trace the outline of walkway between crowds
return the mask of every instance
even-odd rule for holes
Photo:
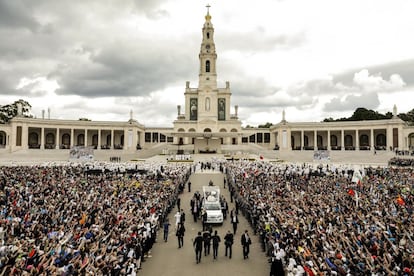
[[[270,268],[264,253],[261,248],[259,237],[253,235],[253,231],[244,217],[239,213],[239,220],[238,229],[234,239],[232,260],[224,256],[225,250],[224,241],[224,237],[228,230],[232,230],[229,215],[221,226],[213,226],[213,235],[216,229],[221,239],[218,254],[218,259],[213,260],[212,248],[209,256],[205,256],[203,252],[200,264],[196,264],[195,253],[192,242],[197,235],[197,231],[202,231],[202,226],[201,221],[194,223],[190,208],[190,201],[197,189],[202,194],[202,186],[207,186],[210,180],[221,189],[221,193],[225,196],[226,200],[229,204],[229,211],[234,207],[234,203],[230,203],[230,196],[227,187],[223,190],[223,185],[224,175],[218,171],[210,170],[206,170],[202,171],[198,170],[190,176],[191,188],[191,192],[188,192],[187,182],[184,191],[180,196],[181,200],[181,209],[183,209],[186,215],[185,226],[184,247],[179,249],[177,238],[175,235],[175,215],[177,208],[174,209],[169,216],[169,222],[171,223],[168,242],[164,242],[162,228],[157,234],[157,241],[152,250],[152,258],[146,258],[146,261],[139,273],[141,275],[146,275],[169,276],[173,275],[188,276],[196,275],[200,276],[207,275],[244,275],[248,276],[255,275],[269,275]],[[243,258],[241,242],[241,235],[246,229],[249,230],[252,241],[248,260]]]

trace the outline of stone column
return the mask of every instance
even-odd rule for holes
[[[44,131],[45,132],[43,127],[41,128],[40,143],[40,149],[44,149],[45,147],[44,148],[45,140],[45,135]]]
[[[23,149],[27,149],[29,148],[28,141],[29,143],[28,137],[29,139],[29,129],[27,125],[23,125],[22,128],[22,144],[21,144]]]
[[[317,150],[318,149],[317,144],[317,130],[314,130],[314,150]]]
[[[388,126],[387,125],[386,134],[386,138],[387,152],[390,148],[393,150],[394,150],[393,147],[393,140],[392,127]]]
[[[123,146],[123,150],[125,150],[129,149],[128,141],[129,139],[128,134],[128,130],[126,129],[124,129],[124,137]]]
[[[74,134],[74,130],[72,127],[71,131],[70,140],[70,147],[72,148],[74,145],[74,141],[75,139]]]
[[[355,150],[359,150],[359,131],[357,128],[355,131],[355,140],[356,138],[355,145]]]
[[[55,143],[56,143],[55,147],[56,149],[60,149],[60,130],[58,127],[56,130],[56,134]]]
[[[373,151],[375,150],[375,144],[374,133],[374,129],[371,129],[370,132],[371,141],[370,144],[370,150]]]
[[[327,133],[327,150],[331,150],[331,145],[330,134],[330,130],[328,130]]]
[[[84,142],[84,147],[87,147],[88,145],[88,131],[86,128],[84,131],[84,134],[85,132],[84,137],[85,137]]]
[[[344,151],[345,149],[345,144],[344,141],[345,143],[344,138],[344,131],[342,128],[341,133],[341,151]]]
[[[304,140],[304,132],[305,131],[301,130],[301,150],[300,148],[301,151],[304,150],[304,145],[305,147]]]
[[[111,142],[110,149],[113,150],[114,148],[114,131],[115,130],[111,129]]]
[[[98,129],[98,141],[97,150],[100,150],[101,148],[101,129]]]

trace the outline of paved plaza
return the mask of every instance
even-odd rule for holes
[[[239,215],[240,222],[234,240],[232,260],[224,256],[224,237],[227,231],[232,230],[229,215],[222,225],[213,227],[213,231],[217,230],[222,241],[219,246],[218,259],[214,260],[211,251],[210,255],[205,257],[203,252],[200,264],[196,264],[194,247],[192,245],[192,240],[197,236],[197,232],[202,230],[202,225],[200,221],[194,224],[190,209],[190,200],[196,190],[202,192],[202,186],[207,185],[211,179],[214,184],[219,186],[229,205],[229,211],[235,206],[230,201],[228,189],[223,189],[223,174],[208,170],[203,172],[198,172],[190,177],[191,184],[191,192],[188,192],[187,187],[180,196],[181,200],[181,207],[186,214],[184,247],[178,250],[178,243],[174,228],[174,215],[177,209],[174,209],[169,216],[171,227],[168,242],[162,241],[163,233],[162,228],[158,233],[157,242],[153,248],[152,253],[153,258],[148,258],[139,274],[144,275],[156,275],[163,276],[172,275],[189,276],[196,275],[200,276],[225,275],[228,273],[232,275],[268,275],[270,270],[265,254],[262,252],[258,236],[253,236],[253,231],[243,216]],[[252,241],[250,252],[249,259],[244,260],[240,240],[240,235],[248,228]]]

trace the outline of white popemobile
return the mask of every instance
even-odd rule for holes
[[[207,219],[206,223],[211,224],[222,224],[223,222],[223,215],[220,202],[220,188],[216,186],[203,186],[203,207],[207,214]]]

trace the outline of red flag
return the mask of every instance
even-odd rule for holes
[[[351,196],[355,196],[355,191],[353,189],[349,189],[348,192],[349,195]]]
[[[397,204],[399,204],[401,206],[405,205],[405,202],[403,198],[400,197],[402,196],[398,196],[396,200]]]

